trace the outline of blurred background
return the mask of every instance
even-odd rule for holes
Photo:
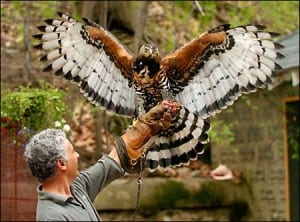
[[[159,169],[153,173],[144,170],[144,180],[137,220],[154,221],[254,221],[272,221],[299,220],[299,51],[299,1],[293,1],[1,1],[1,221],[35,221],[36,191],[37,182],[26,169],[23,158],[24,147],[31,135],[48,127],[60,128],[66,131],[75,148],[80,154],[80,169],[84,169],[97,161],[104,153],[108,153],[114,145],[113,139],[122,134],[131,123],[131,119],[109,114],[90,104],[83,96],[75,84],[49,73],[42,72],[45,64],[39,61],[42,52],[33,48],[39,42],[31,37],[38,32],[37,26],[44,24],[44,19],[55,18],[58,11],[64,12],[79,20],[83,17],[90,18],[114,34],[121,43],[135,54],[141,45],[148,42],[157,46],[162,55],[168,54],[207,30],[224,23],[229,23],[233,26],[250,24],[262,24],[270,31],[281,33],[276,41],[286,46],[281,52],[286,57],[278,62],[283,68],[273,85],[254,94],[244,95],[231,107],[211,118],[210,142],[205,149],[205,154],[185,167],[165,170]],[[103,220],[132,221],[135,205],[137,188],[136,175],[127,175],[105,188],[97,197],[95,204]],[[219,180],[212,178],[211,171],[220,170],[232,176]]]

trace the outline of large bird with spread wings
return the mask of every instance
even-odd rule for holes
[[[143,45],[136,57],[123,47],[111,33],[89,19],[83,18],[83,22],[79,22],[68,15],[58,12],[59,19],[49,19],[45,20],[46,25],[37,27],[42,33],[33,36],[42,42],[35,47],[47,51],[40,61],[51,61],[44,71],[50,71],[71,81],[77,83],[82,93],[91,102],[117,114],[137,117],[164,99],[175,100],[182,104],[180,115],[172,121],[171,127],[157,135],[146,157],[146,163],[150,170],[154,170],[159,166],[164,168],[172,166],[179,166],[197,158],[203,151],[203,144],[208,142],[207,131],[209,127],[208,118],[233,104],[235,100],[243,94],[253,92],[271,83],[275,76],[276,70],[281,68],[276,64],[275,59],[282,57],[276,50],[282,46],[271,41],[277,33],[262,31],[266,28],[261,25],[248,25],[231,28],[229,24],[222,25],[205,32],[168,55],[161,57],[157,48],[149,44]]]

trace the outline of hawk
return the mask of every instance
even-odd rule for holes
[[[43,71],[50,71],[59,76],[78,84],[82,93],[90,102],[117,114],[136,117],[144,113],[164,99],[175,100],[182,104],[180,115],[173,120],[169,129],[160,133],[154,140],[153,144],[146,156],[147,167],[152,171],[159,166],[163,168],[188,164],[190,160],[195,160],[199,154],[204,153],[203,145],[209,141],[207,133],[209,128],[208,117],[220,112],[228,107],[243,94],[254,92],[259,88],[263,88],[275,78],[277,70],[281,68],[274,60],[283,56],[277,50],[281,45],[273,42],[272,38],[278,35],[277,33],[262,31],[266,28],[261,25],[248,25],[231,28],[229,24],[221,25],[205,32],[168,55],[161,57],[157,48],[150,44],[143,45],[136,56],[124,47],[111,33],[87,18],[83,18],[83,22],[79,22],[66,14],[58,12],[59,19],[45,19],[46,24],[38,27],[42,33],[32,36],[42,41],[35,47],[47,51],[40,61],[51,61]]]

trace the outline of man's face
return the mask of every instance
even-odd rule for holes
[[[66,140],[66,144],[67,144],[66,148],[67,160],[66,164],[67,168],[68,175],[72,180],[76,177],[77,177],[79,173],[78,168],[78,159],[79,155],[74,149],[72,145],[69,141],[70,140]]]

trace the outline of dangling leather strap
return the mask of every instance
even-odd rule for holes
[[[142,163],[146,161],[144,161],[145,157],[146,157],[144,153],[141,156],[142,161],[140,161],[140,163],[139,176],[137,180],[138,186],[137,194],[136,205],[134,214],[133,219],[134,222],[135,220],[135,219],[138,209],[139,202],[141,190],[142,182],[143,165]]]

